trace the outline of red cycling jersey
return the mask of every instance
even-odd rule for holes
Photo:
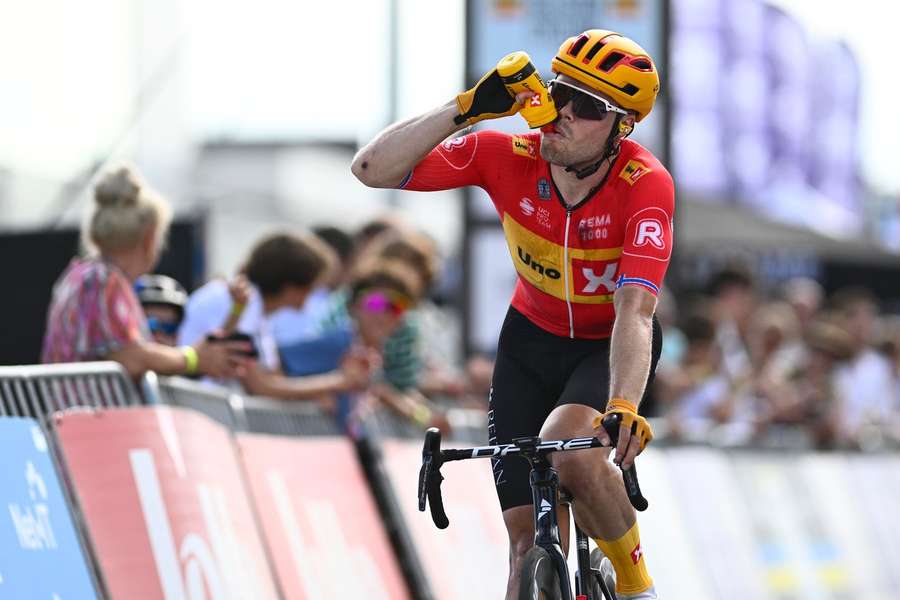
[[[614,319],[613,292],[623,285],[640,285],[657,295],[669,263],[673,242],[674,185],[670,174],[651,153],[634,141],[623,140],[620,151],[602,185],[579,203],[567,208],[553,182],[549,163],[540,157],[540,133],[513,135],[492,131],[483,131],[442,142],[399,185],[406,190],[435,191],[470,185],[480,186],[489,194],[500,217],[511,257],[519,276],[511,305],[547,332],[566,337],[599,338],[610,337]]]

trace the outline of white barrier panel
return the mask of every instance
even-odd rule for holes
[[[647,564],[661,598],[689,598],[693,600],[877,600],[897,599],[900,586],[900,457],[802,453],[726,452],[710,448],[650,448],[638,460],[641,485],[651,507],[638,515]],[[450,527],[444,531],[436,530],[429,515],[416,511],[414,491],[421,458],[421,446],[416,442],[388,441],[385,450],[388,471],[437,598],[445,600],[501,597],[507,574],[507,541],[487,460],[445,464],[443,491]],[[575,561],[570,552],[570,565],[574,573]]]
[[[440,600],[495,600],[502,597],[506,586],[508,546],[507,537],[494,487],[489,459],[448,463],[441,468],[445,479],[442,485],[442,494],[450,525],[446,530],[436,529],[429,512],[418,512],[416,492],[422,449],[421,443],[412,441],[384,440],[385,465],[395,489],[398,500],[436,598]]]

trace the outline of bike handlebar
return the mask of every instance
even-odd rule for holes
[[[444,529],[450,524],[444,510],[440,487],[443,477],[439,471],[444,462],[477,458],[500,457],[520,455],[525,458],[560,451],[582,450],[592,448],[606,447],[596,437],[551,441],[538,441],[538,437],[533,444],[521,445],[516,443],[493,446],[485,446],[466,449],[452,449],[440,450],[441,434],[438,428],[429,428],[426,433],[423,449],[423,461],[419,476],[418,491],[418,509],[424,512],[426,504],[430,504],[432,518],[437,528]],[[645,511],[649,504],[642,494],[638,481],[636,469],[633,464],[630,469],[621,469],[625,488],[630,502],[637,511]],[[603,426],[610,438],[612,448],[616,444],[621,416],[611,415],[603,420]]]

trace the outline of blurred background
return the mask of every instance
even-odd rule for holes
[[[646,484],[648,496],[684,503],[669,514],[692,540],[693,556],[663,569],[662,580],[680,586],[679,572],[695,575],[691,598],[889,598],[900,583],[900,519],[887,498],[900,499],[900,192],[900,81],[897,76],[899,4],[877,0],[685,0],[377,0],[329,3],[225,0],[33,0],[0,4],[0,282],[0,366],[38,363],[52,285],[78,250],[78,229],[92,201],[92,184],[103,170],[128,160],[173,204],[176,219],[158,272],[177,278],[189,293],[215,277],[233,277],[254,241],[276,229],[332,226],[351,234],[389,213],[434,240],[441,266],[429,297],[441,319],[425,339],[450,373],[487,374],[516,276],[493,207],[480,190],[416,193],[365,188],[348,168],[355,152],[386,125],[446,103],[512,50],[527,50],[546,80],[552,56],[564,38],[592,27],[617,30],[641,43],[657,61],[664,85],[655,109],[633,136],[663,160],[676,180],[676,247],[658,312],[665,328],[665,352],[644,410],[654,417],[660,440],[674,448],[647,462],[646,479],[679,473],[681,484]],[[722,466],[723,455],[690,454],[693,446],[760,450]],[[725,564],[720,551],[731,543],[746,549],[754,565]],[[841,451],[849,454],[801,454],[797,463],[772,463],[770,451]],[[700,488],[706,510],[728,509],[714,532],[707,513],[687,501]],[[525,131],[522,118],[512,117],[486,125],[507,131]],[[677,536],[647,534],[668,550],[679,548]],[[791,516],[768,521],[769,510],[784,501]],[[848,527],[830,522],[854,514]]]

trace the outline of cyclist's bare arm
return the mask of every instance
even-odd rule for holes
[[[642,398],[650,371],[653,329],[652,320],[658,298],[652,293],[640,286],[628,285],[615,290],[614,303],[616,315],[610,345],[610,398],[623,398],[637,405]],[[626,468],[630,466],[638,453],[639,447],[635,444],[630,444],[630,432],[626,431],[624,440],[620,436],[620,444],[616,452],[625,452],[621,465]]]
[[[356,154],[351,166],[352,172],[361,182],[370,187],[383,188],[396,188],[406,176],[431,150],[448,137],[466,126],[454,124],[454,119],[459,113],[456,102],[451,101],[443,106],[413,118],[391,125],[380,133]]]

